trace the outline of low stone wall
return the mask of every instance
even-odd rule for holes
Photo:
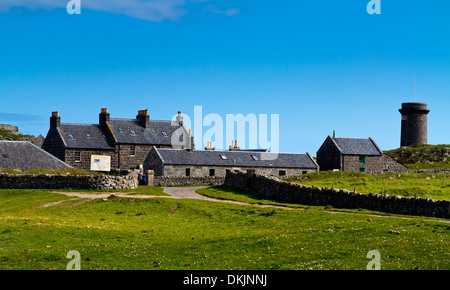
[[[437,174],[450,174],[450,168],[444,168],[442,169],[430,169],[412,170],[408,170],[408,173],[420,173]]]
[[[250,190],[260,194],[266,198],[289,203],[324,206],[329,205],[338,208],[346,208],[355,209],[359,208],[377,211],[397,214],[412,215],[443,218],[450,218],[450,201],[446,200],[438,200],[419,198],[408,198],[395,196],[383,195],[376,193],[362,194],[341,189],[327,188],[321,188],[282,181],[274,177],[228,171],[225,180],[224,185],[244,190]]]
[[[226,179],[223,177],[189,177],[169,176],[153,176],[153,185],[156,186],[174,186],[197,185],[202,185],[206,186],[213,185],[222,185]]]
[[[96,176],[92,176],[88,175],[84,176],[80,175],[54,175],[42,174],[38,175],[20,174],[16,175],[4,174],[0,174],[0,188],[7,188],[11,189],[15,188],[22,189],[97,189],[101,190],[108,189],[133,189],[138,187],[138,181],[136,176],[110,176],[106,175]]]

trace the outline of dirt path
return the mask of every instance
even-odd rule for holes
[[[236,201],[212,198],[198,194],[196,191],[207,187],[204,186],[200,187],[163,187],[163,191],[170,196],[147,195],[131,194],[117,192],[111,193],[97,193],[95,194],[83,192],[70,192],[56,191],[55,193],[63,194],[64,195],[73,197],[75,198],[61,201],[55,202],[40,206],[39,208],[54,206],[59,205],[68,201],[81,200],[71,205],[73,207],[95,199],[104,199],[113,196],[131,198],[162,198],[185,199],[192,199],[205,200],[209,201],[243,205],[264,208],[278,208],[288,210],[304,210],[304,208],[274,205],[262,205]],[[414,218],[396,216],[371,214],[324,210],[324,212],[335,214],[337,213],[363,215],[370,217],[381,217],[394,218],[409,219]],[[444,220],[434,220],[430,219],[430,221],[434,221],[446,223],[450,223],[450,221]]]

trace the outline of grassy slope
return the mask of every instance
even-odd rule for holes
[[[0,269],[64,269],[69,261],[66,257],[67,251],[74,250],[81,252],[81,269],[364,269],[369,261],[366,257],[368,251],[376,249],[381,253],[381,269],[450,269],[450,224],[416,218],[406,220],[383,217],[372,217],[350,214],[332,214],[311,208],[304,210],[263,209],[249,206],[194,200],[110,198],[106,201],[96,200],[73,207],[68,206],[72,203],[46,208],[36,208],[37,206],[68,198],[47,191],[31,190],[0,190]],[[176,203],[180,206],[172,215],[167,215]],[[395,231],[400,234],[393,234],[388,231]]]
[[[450,158],[443,156],[442,152],[449,152],[450,145],[441,144],[439,145],[420,145],[416,147],[407,147],[386,151],[385,153],[395,159],[400,163],[404,165],[409,169],[413,170],[424,169],[433,169],[450,168]]]
[[[351,172],[334,172],[329,171],[325,172],[318,172],[290,178],[285,180],[302,184],[320,187],[331,187],[350,190],[355,190],[361,193],[380,193],[384,187],[384,194],[413,197],[416,193],[418,197],[450,200],[450,175],[446,174],[409,173],[407,174],[390,174],[368,175],[363,173]]]

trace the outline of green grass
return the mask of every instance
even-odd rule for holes
[[[392,150],[385,151],[385,153],[395,159],[406,167],[411,170],[430,169],[435,169],[450,168],[450,158],[446,157],[444,153],[449,153],[450,149],[450,145],[441,144],[439,145],[419,145],[412,147],[404,147]]]
[[[304,269],[365,269],[369,260],[365,257],[370,250],[377,250],[381,253],[381,269],[450,269],[450,225],[442,222],[418,218],[404,219],[388,217],[370,217],[359,214],[329,213],[312,208],[295,210],[256,207],[198,200],[179,200],[160,198],[148,199],[110,198],[105,201],[99,199],[71,207],[76,201],[68,201],[62,205],[44,208],[36,208],[40,205],[69,198],[65,196],[41,190],[0,190],[0,269],[65,269],[69,260],[65,257],[71,249],[81,252],[81,269]],[[179,207],[172,214],[168,214],[177,203]]]
[[[299,208],[307,208],[308,206],[301,205],[297,204],[284,203],[272,200],[266,199],[262,197],[258,194],[250,191],[246,191],[233,188],[222,185],[218,186],[213,186],[203,189],[196,190],[196,192],[202,195],[213,198],[225,200],[230,200],[248,203],[258,205],[272,205],[292,207]]]
[[[58,192],[76,192],[89,193],[96,194],[104,192],[109,192],[113,194],[116,192],[117,193],[126,193],[132,195],[145,195],[166,196],[170,196],[170,195],[164,192],[162,187],[156,186],[149,186],[139,185],[138,188],[134,189],[106,189],[102,190],[86,189],[65,189],[51,190],[47,190],[45,191],[53,192],[57,191]]]
[[[4,130],[0,130],[0,140],[6,140],[6,138],[12,139],[12,140],[16,141],[23,140],[23,139],[28,137],[31,135],[20,135],[22,134],[15,135],[10,132],[11,131]]]
[[[450,175],[446,174],[411,173],[370,175],[357,172],[337,172],[327,171],[325,172],[319,172],[288,178],[287,177],[286,181],[294,182],[317,187],[332,187],[341,189],[345,189],[362,193],[381,193],[383,188],[385,194],[407,197],[414,197],[416,193],[418,197],[438,199],[439,200],[450,200]]]
[[[81,169],[73,168],[68,168],[56,170],[42,169],[36,169],[24,171],[18,171],[14,169],[4,168],[0,168],[0,173],[13,174],[32,174],[37,175],[41,174],[58,175],[91,175],[90,171],[86,171]],[[97,172],[92,172],[93,175],[95,176],[99,175],[103,175],[103,173]]]

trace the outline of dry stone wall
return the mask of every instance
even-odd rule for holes
[[[263,197],[289,203],[324,206],[329,205],[338,208],[365,209],[389,213],[432,217],[443,218],[450,218],[450,201],[446,200],[437,200],[421,198],[409,198],[394,196],[384,195],[376,193],[363,194],[349,191],[344,189],[322,188],[286,182],[274,177],[228,171],[225,180],[224,185],[244,190],[249,190],[261,194]]]
[[[11,189],[15,188],[20,189],[96,189],[100,190],[113,189],[133,189],[138,187],[138,180],[136,176],[129,175],[127,176],[109,176],[105,175],[95,176],[85,175],[87,176],[65,175],[53,175],[43,174],[37,175],[21,174],[17,175],[9,174],[0,174],[0,188],[7,188]]]

